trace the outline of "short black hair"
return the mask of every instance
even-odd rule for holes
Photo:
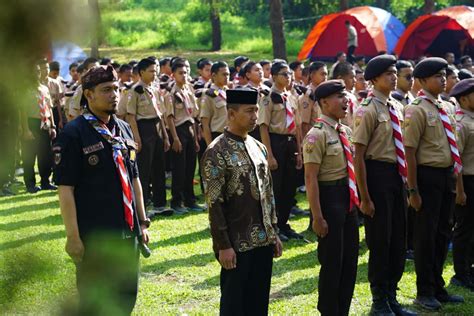
[[[137,65],[139,74],[141,75],[141,71],[145,71],[146,69],[152,65],[156,65],[156,62],[148,58],[145,58],[141,60],[140,61]]]
[[[174,61],[171,67],[171,69],[173,73],[180,68],[186,68],[186,66],[184,62],[175,61],[175,63]]]
[[[130,60],[128,64],[133,67],[137,65],[138,63],[138,61],[136,60]]]
[[[294,71],[295,70],[300,66],[304,64],[303,62],[299,61],[294,61],[289,64],[290,69]]]
[[[160,59],[159,62],[160,67],[166,66],[166,65],[170,63],[172,58],[170,57],[164,57]]]
[[[246,74],[250,72],[253,67],[253,66],[257,65],[257,62],[253,61],[248,61],[242,69],[241,67],[242,76],[246,78]]]
[[[222,61],[216,61],[218,62],[214,62],[211,67],[211,74],[217,73],[221,68],[228,67],[228,64],[226,62]]]
[[[211,65],[212,67],[212,63],[209,59],[205,58],[202,58],[198,60],[196,66],[197,64],[197,69],[202,69],[207,65]]]
[[[473,59],[468,55],[465,55],[460,58],[460,63],[463,64],[469,59]]]
[[[312,62],[308,68],[309,68],[309,74],[313,73],[313,72],[317,71],[322,68],[327,66],[324,62],[318,61],[314,61],[316,62]]]
[[[123,73],[129,70],[131,70],[134,68],[130,65],[128,64],[125,64],[121,65],[118,72],[121,73]]]
[[[120,64],[120,63],[114,61],[114,62],[111,63],[112,67],[117,71],[117,69],[119,69],[121,65]]]
[[[412,65],[409,61],[403,60],[398,60],[396,64],[396,67],[397,71],[400,71],[401,69],[413,67]]]
[[[147,58],[154,61],[156,64],[158,59],[156,58],[158,57],[153,56],[148,56]]]
[[[276,62],[275,64],[274,62],[271,68],[271,72],[272,76],[277,75],[281,69],[285,68],[289,68],[288,64],[281,62]]]
[[[337,59],[346,53],[344,51],[340,51],[336,53],[336,59]]]
[[[272,63],[269,61],[270,60],[264,59],[259,62],[262,67],[266,65],[268,65]]]
[[[69,71],[73,69],[71,68],[77,68],[79,66],[78,63],[74,62],[70,64],[68,70],[69,68]]]
[[[333,71],[333,74],[332,79],[337,79],[340,77],[350,74],[353,70],[354,69],[351,63],[347,62],[342,62],[337,64]]]
[[[97,63],[98,61],[97,59],[92,57],[90,57],[86,58],[83,62],[84,68],[88,69],[90,65],[93,64]]]
[[[80,74],[84,72],[86,68],[85,69],[84,63],[82,63],[78,65],[77,68],[77,72]]]
[[[102,58],[100,62],[100,65],[106,65],[110,63],[112,63],[112,59],[110,58],[104,57],[106,58]]]
[[[133,65],[132,72],[134,75],[139,75],[138,67],[136,64],[134,67]]]
[[[446,76],[449,76],[453,74],[457,74],[457,68],[452,65],[448,65],[448,67],[446,69]]]
[[[49,63],[50,71],[59,71],[60,69],[60,63],[56,61],[53,61]]]
[[[359,74],[364,74],[364,71],[357,69],[355,69],[355,73],[356,75]]]

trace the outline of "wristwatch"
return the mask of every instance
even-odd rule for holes
[[[413,187],[415,188],[408,188],[407,191],[409,195],[415,194],[419,192],[417,187]]]
[[[149,228],[151,223],[151,220],[148,218],[147,218],[143,220],[139,220],[139,224],[142,225],[143,225],[147,228]]]

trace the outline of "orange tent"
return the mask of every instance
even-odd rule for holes
[[[416,59],[423,55],[443,56],[447,52],[452,52],[458,56],[474,51],[474,8],[466,6],[456,6],[441,10],[431,15],[424,15],[419,17],[411,24],[407,28],[399,40],[394,51],[400,58],[409,59]]]

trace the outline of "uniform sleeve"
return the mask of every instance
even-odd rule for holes
[[[404,123],[404,129],[405,133],[404,138],[404,145],[407,147],[418,148],[419,142],[423,134],[426,122],[425,118],[423,114],[423,110],[415,105],[411,105],[406,108],[405,112]]]
[[[224,203],[224,198],[222,189],[225,185],[225,164],[223,156],[213,148],[206,151],[202,159],[202,172],[205,195],[209,210],[209,216],[212,239],[218,250],[228,249],[232,247],[228,234],[228,228],[226,219],[221,205]]]
[[[164,116],[166,117],[175,115],[173,101],[173,97],[171,93],[167,93],[164,98],[164,107],[165,111]]]
[[[203,95],[201,98],[201,102],[200,117],[203,118],[211,118],[213,115],[213,109],[210,98],[209,96],[203,94]]]
[[[355,115],[354,125],[353,142],[367,146],[369,143],[376,125],[376,121],[377,119],[375,111],[373,111],[366,106],[362,106],[358,108],[358,109]]]
[[[324,133],[320,130],[314,132],[314,127],[306,136],[303,141],[303,160],[305,164],[312,163],[321,164],[323,159],[323,155],[325,154],[326,150],[326,142]]]
[[[120,95],[120,97],[117,108],[117,115],[123,116],[127,114],[126,108],[128,100],[128,98],[129,90],[124,89]]]
[[[63,130],[59,135],[52,149],[53,150],[54,164],[54,182],[58,185],[76,186],[79,180],[81,167],[82,154],[78,139],[72,136],[68,130]]]
[[[456,134],[458,150],[460,154],[462,154],[464,150],[465,146],[466,145],[468,136],[467,138],[468,133],[467,128],[462,122],[463,121],[458,121],[456,125]]]
[[[270,101],[270,97],[269,95],[264,97],[261,100],[261,104],[259,104],[257,125],[261,125],[264,124],[268,126],[270,125],[271,117],[272,104]]]
[[[137,113],[138,94],[135,91],[131,90],[128,94],[128,98],[126,108],[126,112],[129,114],[136,115]]]
[[[74,97],[71,97],[69,105],[69,114],[73,116],[79,116],[81,113],[81,107],[80,103],[82,96],[82,90],[81,88],[77,88],[73,96]]]

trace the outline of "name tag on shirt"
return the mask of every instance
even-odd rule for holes
[[[100,143],[97,143],[87,147],[84,147],[83,150],[84,154],[90,154],[90,153],[98,151],[104,149],[104,146],[102,142],[98,142]]]

